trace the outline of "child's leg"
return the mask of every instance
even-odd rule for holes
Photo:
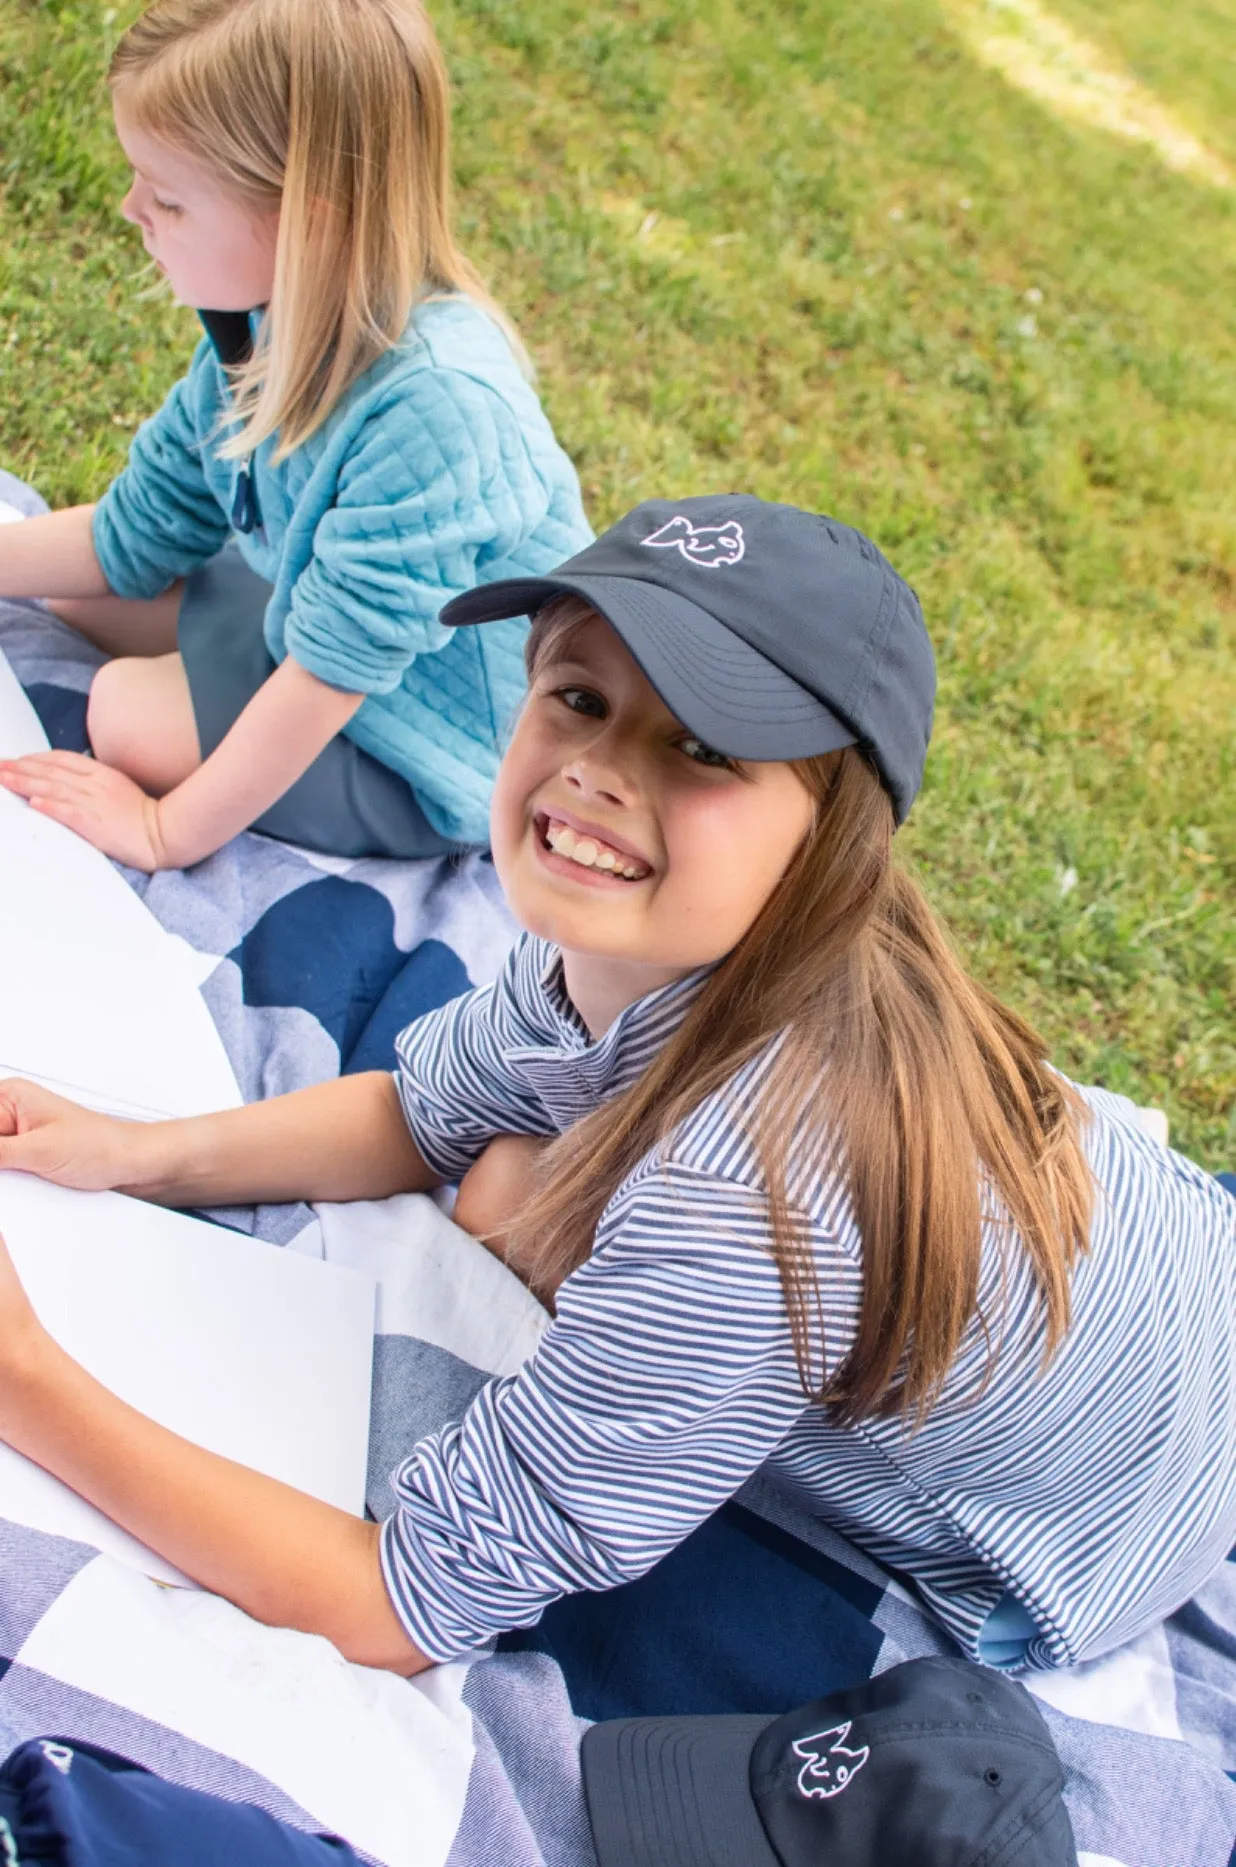
[[[162,796],[189,776],[202,762],[195,712],[181,656],[173,653],[141,658],[124,657],[110,661],[98,670],[91,687],[87,715],[87,730],[96,759],[127,774],[151,795]]]
[[[50,599],[47,604],[52,613],[68,624],[96,646],[113,655],[144,656],[164,656],[175,649],[183,583],[176,583],[157,598],[147,601],[131,600],[113,596],[84,599]]]

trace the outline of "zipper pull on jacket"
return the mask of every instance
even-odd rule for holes
[[[230,518],[233,531],[247,535],[260,528],[261,516],[248,462],[240,468]]]

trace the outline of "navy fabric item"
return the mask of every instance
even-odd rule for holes
[[[199,308],[197,316],[213,345],[221,363],[228,368],[238,367],[247,362],[253,351],[252,318],[263,307],[254,307],[252,311],[221,311]]]
[[[460,626],[534,613],[556,594],[579,594],[608,620],[673,714],[716,751],[739,760],[783,760],[823,754],[856,742],[870,754],[902,822],[921,784],[936,691],[934,658],[917,597],[870,540],[837,520],[743,494],[645,501],[563,565],[548,573],[494,582],[451,599],[440,612],[443,625]]]
[[[242,1867],[357,1867],[360,1857],[339,1837],[300,1833],[261,1810],[167,1782],[125,1758],[77,1740],[44,1737],[19,1745],[0,1770],[0,1858],[20,1864],[46,1863],[48,1867],[219,1867],[223,1861]]]
[[[637,1715],[779,1713],[788,1699],[810,1698],[870,1676],[883,1638],[871,1619],[883,1592],[736,1503],[727,1504],[644,1576],[610,1591],[569,1596],[547,1609],[535,1627],[500,1637],[500,1651],[546,1653],[561,1667],[576,1715],[594,1720]]]
[[[51,749],[85,752],[90,748],[86,727],[88,695],[46,684],[37,683],[26,687],[27,694],[48,738]]]

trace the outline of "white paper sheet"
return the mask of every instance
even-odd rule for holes
[[[368,1442],[375,1287],[372,1278],[111,1193],[77,1194],[14,1172],[0,1172],[0,1228],[38,1316],[61,1345],[114,1393],[188,1439],[356,1514],[363,1514]],[[36,1465],[0,1444],[0,1517],[88,1543],[161,1580],[184,1583],[185,1577]]]
[[[104,856],[74,833],[31,810],[23,801],[0,788],[0,1075],[30,1076],[91,1106],[141,1118],[190,1115],[240,1105],[242,1099],[225,1050],[201,996],[187,978],[182,953]],[[0,756],[17,756],[47,747],[37,717],[0,651]]]

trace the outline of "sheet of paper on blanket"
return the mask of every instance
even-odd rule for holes
[[[93,1107],[136,1118],[187,1115],[238,1105],[242,1100],[230,1063],[203,999],[186,972],[183,953],[107,859],[85,841],[0,789],[0,1075],[25,1075]],[[0,652],[0,756],[16,756],[48,748],[36,714]]]
[[[0,1227],[37,1314],[56,1339],[108,1388],[181,1435],[359,1516],[364,1512],[376,1284],[355,1270],[318,1261],[119,1195],[67,1191],[15,1172],[0,1172]],[[157,1579],[183,1583],[187,1579],[55,1479],[9,1448],[0,1445],[0,1517],[93,1545]]]

